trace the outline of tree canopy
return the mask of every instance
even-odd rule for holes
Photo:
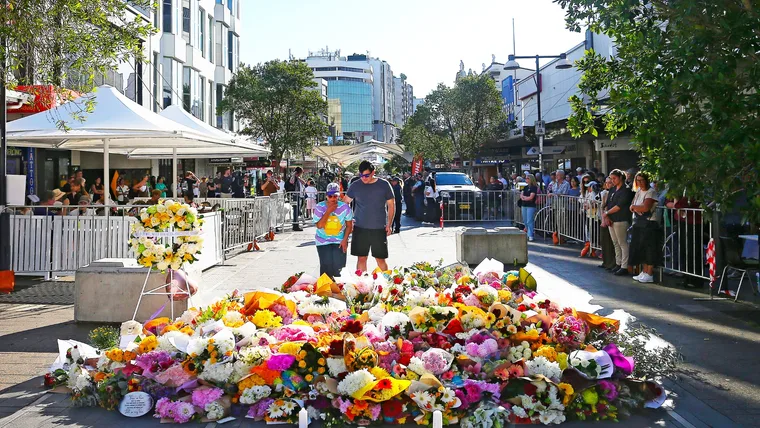
[[[129,9],[135,7],[145,10],[153,6],[153,0],[135,0],[128,2],[121,0],[59,0],[51,1],[29,0],[12,0],[0,9],[0,59],[5,59],[5,71],[0,60],[0,73],[4,74],[6,86],[12,88],[18,85],[44,84],[85,93],[93,90],[98,78],[116,69],[119,64],[142,58],[141,40],[146,40],[155,29],[143,15]],[[87,110],[94,108],[92,101],[85,103]]]
[[[280,161],[285,153],[309,153],[316,141],[327,138],[329,128],[323,119],[327,114],[327,103],[315,89],[317,85],[313,80],[313,72],[305,63],[275,60],[254,66],[242,65],[230,82],[224,97],[218,108],[221,112],[233,111],[244,126],[241,133],[265,140],[271,150],[273,160]]]
[[[493,80],[487,75],[463,77],[457,80],[454,87],[448,87],[442,83],[425,98],[425,102],[419,106],[402,131],[401,140],[406,150],[432,160],[448,162],[455,156],[463,160],[473,159],[485,144],[495,138],[498,127],[507,119],[502,109],[502,100]]]
[[[579,86],[588,103],[576,96],[571,99],[573,114],[568,123],[574,136],[590,133],[596,135],[600,126],[612,137],[624,132],[630,132],[642,155],[644,170],[668,184],[676,195],[685,190],[687,195],[707,203],[714,202],[726,212],[737,198],[746,196],[749,203],[740,210],[757,224],[760,220],[760,181],[757,176],[760,159],[760,95],[760,9],[757,2],[748,0],[737,1],[593,0],[553,0],[565,9],[568,28],[578,31],[584,26],[614,38],[617,53],[610,58],[591,51],[576,65],[585,74]]]

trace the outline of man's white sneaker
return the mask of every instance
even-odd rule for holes
[[[631,278],[636,281],[640,281],[640,277],[645,273],[643,272],[641,272],[641,273]]]
[[[653,276],[646,273],[642,273],[638,279],[639,282],[644,283],[652,283],[654,282],[654,278]]]

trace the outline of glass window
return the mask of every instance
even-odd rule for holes
[[[172,32],[172,0],[163,0],[163,32],[170,33]]]
[[[191,112],[191,75],[192,75],[190,67],[183,67],[183,106],[186,111]]]
[[[217,66],[224,66],[223,62],[225,55],[223,44],[225,42],[224,33],[224,27],[221,22],[216,22],[215,25],[215,61],[214,61]]]
[[[233,11],[233,0],[227,0],[227,8],[231,11]]]
[[[234,65],[233,56],[233,48],[234,50],[233,43],[234,35],[233,33],[228,31],[227,36],[228,34],[227,43],[227,68],[231,71],[233,71],[233,63]]]
[[[450,174],[440,173],[436,175],[435,180],[437,185],[473,185],[472,181],[464,174]]]
[[[163,81],[163,107],[166,108],[172,104],[172,98],[173,64],[173,59],[166,57],[163,60],[162,83]]]
[[[206,83],[205,78],[201,76],[200,81],[199,89],[200,93],[199,96],[200,100],[197,117],[201,120],[205,120],[206,102],[206,93],[205,95]]]
[[[182,29],[183,33],[190,33],[191,23],[190,9],[189,0],[183,0],[182,15],[183,20],[182,21]]]
[[[214,24],[213,17],[209,16],[208,19],[208,57],[209,61],[214,62]]]
[[[214,112],[213,108],[214,104],[214,82],[209,81],[207,98],[208,104],[207,109],[208,107],[208,118],[209,122],[213,125],[214,116]]]
[[[158,53],[153,53],[153,60],[151,64],[153,70],[153,76],[152,97],[154,101],[153,104],[153,111],[158,113],[160,106],[160,96],[158,88],[159,88],[159,63],[159,57]]]
[[[225,87],[221,84],[217,84],[216,87],[216,100],[217,108],[223,99],[223,87]],[[223,128],[224,126],[223,122],[224,120],[222,115],[217,115],[216,126],[218,128]]]
[[[199,18],[200,16],[199,23],[199,47],[203,58],[206,58],[206,38],[205,33],[206,19],[206,15],[204,10],[200,8]]]

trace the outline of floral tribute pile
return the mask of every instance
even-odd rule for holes
[[[193,263],[201,252],[203,240],[200,236],[200,232],[203,221],[196,209],[186,204],[167,199],[146,208],[142,208],[139,214],[140,221],[132,225],[131,231],[132,235],[129,243],[140,265],[146,267],[164,272],[168,269],[179,270],[184,263]]]
[[[296,423],[303,408],[310,418],[331,426],[414,423],[431,426],[433,411],[442,411],[444,424],[460,423],[464,427],[502,427],[509,423],[559,424],[567,420],[618,420],[641,408],[660,406],[666,394],[655,382],[631,378],[635,362],[612,341],[620,322],[558,305],[535,291],[535,281],[526,271],[502,272],[498,268],[470,270],[461,266],[438,267],[422,263],[386,272],[345,272],[334,282],[298,274],[289,278],[280,290],[255,291],[243,295],[235,292],[204,309],[190,309],[176,320],[154,319],[142,325],[133,321],[122,324],[122,347],[97,351],[80,344],[69,349],[59,368],[45,376],[49,387],[68,387],[75,403],[114,409],[128,391],[147,391],[156,401],[154,416],[165,422],[213,421],[230,416],[277,422]]]

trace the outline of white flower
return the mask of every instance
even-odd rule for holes
[[[434,400],[431,394],[426,391],[419,391],[413,395],[414,401],[419,405],[421,409],[430,410],[434,404]]]
[[[410,362],[407,367],[410,370],[418,374],[419,375],[423,375],[429,372],[424,368],[424,363],[420,358],[416,357],[411,357]]]
[[[348,374],[338,385],[338,391],[341,395],[348,396],[352,396],[359,390],[371,382],[375,381],[375,376],[370,373],[367,369],[362,369]]]
[[[531,396],[525,395],[521,395],[517,397],[520,398],[522,408],[527,409],[531,409],[533,408],[535,404]]]
[[[295,409],[295,404],[291,401],[286,401],[281,407],[286,415],[290,415]]]
[[[150,225],[154,227],[159,225],[160,224],[159,220],[155,217],[151,217],[150,220]]]
[[[253,404],[259,401],[264,398],[269,397],[272,391],[269,386],[255,386],[244,390],[240,398],[240,403],[245,404]]]
[[[166,261],[162,261],[156,264],[156,268],[161,271],[164,271],[168,269],[169,265]]]
[[[232,374],[233,370],[233,365],[230,363],[221,363],[211,364],[207,360],[203,366],[203,371],[198,376],[198,378],[206,381],[220,383],[226,383]]]
[[[534,359],[526,362],[526,373],[530,376],[535,376],[542,375],[554,381],[558,381],[561,376],[561,370],[558,363],[549,361],[544,356],[539,356]]]
[[[176,214],[179,216],[185,216],[187,211],[186,207],[184,206],[183,206],[177,210]]]
[[[338,377],[342,373],[347,372],[347,368],[345,364],[344,358],[329,358],[326,360],[330,376],[334,377]]]
[[[92,385],[91,384],[91,378],[88,372],[85,370],[78,369],[78,373],[79,372],[74,381],[73,389],[81,391]]]
[[[281,417],[285,414],[282,408],[275,403],[277,402],[274,402],[269,406],[268,411],[268,415],[270,419],[277,419]]]
[[[191,356],[201,355],[208,345],[208,338],[194,338],[190,340],[190,341],[187,347],[187,354]]]
[[[204,411],[205,410],[207,412],[206,417],[211,420],[216,420],[220,419],[224,416],[225,410],[223,406],[217,401],[206,404]]]
[[[517,417],[522,418],[527,418],[528,416],[527,412],[522,407],[516,406],[512,406],[512,411]]]
[[[133,320],[129,320],[131,321],[126,321],[121,324],[120,333],[121,336],[137,335],[143,332],[143,328],[142,324]]]
[[[156,212],[159,213],[165,213],[167,210],[166,206],[159,204],[157,204],[156,207]]]
[[[456,396],[454,391],[446,387],[442,393],[441,398],[442,402],[447,404],[456,400]]]

